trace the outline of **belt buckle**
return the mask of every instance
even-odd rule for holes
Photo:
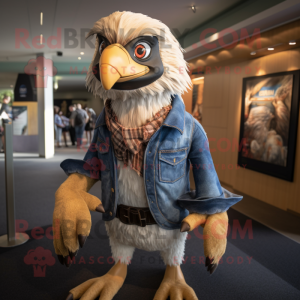
[[[138,213],[140,225],[141,227],[145,227],[146,225],[146,214],[144,210],[138,209]]]
[[[128,219],[128,223],[125,224],[131,224],[130,215],[130,207],[126,208],[123,207],[124,210],[128,212],[126,213],[129,215],[125,216],[127,215],[123,215],[124,217]]]

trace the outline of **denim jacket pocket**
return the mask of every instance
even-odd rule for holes
[[[159,179],[161,182],[172,183],[182,178],[185,174],[185,169],[187,154],[187,148],[183,148],[179,149],[165,150],[160,150],[159,153]]]

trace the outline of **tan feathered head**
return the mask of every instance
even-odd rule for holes
[[[183,56],[183,50],[180,45],[167,26],[161,22],[142,14],[129,12],[116,12],[96,22],[87,37],[96,35],[95,50],[94,56],[89,68],[86,80],[86,85],[94,94],[99,96],[103,99],[121,100],[147,98],[164,94],[181,94],[189,88],[191,82],[188,72],[187,64]]]

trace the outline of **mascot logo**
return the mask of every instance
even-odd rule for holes
[[[42,56],[40,56],[35,59],[30,59],[24,69],[24,72],[28,75],[34,75],[35,81],[35,87],[38,88],[47,88],[48,77],[52,77],[56,75],[57,73],[57,69],[53,65],[53,61]]]
[[[24,260],[25,264],[29,265],[33,265],[34,277],[45,277],[46,275],[46,267],[49,266],[53,266],[55,263],[55,259],[52,255],[51,251],[42,247],[38,247],[34,250],[29,250],[27,254],[24,258]]]

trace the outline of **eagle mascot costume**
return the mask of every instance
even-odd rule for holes
[[[228,220],[227,209],[242,198],[222,188],[215,170],[209,149],[207,136],[201,125],[185,109],[181,96],[190,86],[191,82],[182,49],[168,27],[159,21],[138,13],[126,12],[116,12],[95,23],[88,36],[96,36],[95,51],[86,79],[87,88],[105,101],[105,107],[97,120],[93,140],[83,160],[66,159],[61,165],[68,177],[55,193],[55,206],[53,215],[54,241],[55,251],[60,262],[69,267],[79,248],[83,246],[90,232],[91,226],[91,218],[90,211],[96,211],[102,214],[115,263],[108,273],[101,277],[88,280],[70,291],[67,299],[94,300],[97,296],[101,300],[111,300],[123,285],[135,248],[150,251],[159,251],[166,266],[165,276],[155,295],[154,300],[165,300],[169,297],[173,300],[194,300],[198,299],[194,291],[186,282],[180,267],[183,260],[187,233],[200,225],[204,228],[204,249],[207,270],[212,274],[216,270],[219,261],[225,251]],[[88,193],[91,187],[101,180],[102,200]],[[195,182],[195,190],[190,190],[189,174],[192,169]]]

